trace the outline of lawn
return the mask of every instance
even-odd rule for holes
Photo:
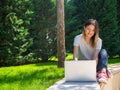
[[[56,62],[50,62],[52,63],[48,63],[32,64],[19,66],[3,67],[0,68],[0,90],[47,90],[45,89],[54,83],[54,82],[59,80],[59,79],[63,78],[63,74],[64,72],[63,68],[61,69],[62,68],[57,68]]]
[[[1,67],[0,70],[0,90],[45,90],[51,85],[57,81],[63,78],[64,76],[64,69],[62,68],[57,68],[57,62],[46,62],[48,63],[33,64],[17,66],[5,67]],[[109,59],[109,65],[120,63],[120,59],[118,58],[116,59]]]

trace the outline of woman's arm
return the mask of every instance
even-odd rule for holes
[[[93,59],[96,60],[96,66],[98,63],[98,57],[100,50],[96,50],[93,56]]]
[[[74,46],[74,50],[73,57],[74,60],[78,60],[78,49],[79,47],[78,46]]]

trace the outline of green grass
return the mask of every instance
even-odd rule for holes
[[[57,68],[57,63],[51,62],[52,63],[48,63],[34,64],[18,66],[5,67],[1,67],[0,70],[0,90],[46,90],[46,88],[47,88],[55,82],[64,77],[63,74],[64,73],[63,68]]]
[[[109,66],[116,64],[120,64],[120,57],[118,58],[108,59],[108,62]]]
[[[49,62],[47,63],[33,64],[17,66],[5,67],[1,67],[0,70],[0,90],[46,90],[46,89],[57,81],[63,78],[64,76],[64,69],[62,68],[57,68],[57,62]],[[120,58],[115,58],[117,59],[109,59],[109,65],[117,64],[119,63],[120,65]],[[66,57],[68,58],[68,60],[73,56],[71,55]]]

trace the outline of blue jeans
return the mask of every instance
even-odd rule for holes
[[[108,69],[107,68],[108,62],[108,58],[107,51],[104,49],[102,49],[99,54],[98,56],[98,60],[97,71],[100,71],[104,68]]]

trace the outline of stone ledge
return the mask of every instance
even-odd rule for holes
[[[111,70],[112,70],[112,74],[114,75],[120,72],[120,64],[115,64],[117,65],[113,65],[108,68]]]
[[[108,68],[112,71],[112,76],[113,74],[112,78],[109,79],[107,84],[105,85],[101,88],[100,89],[100,85],[97,83],[99,82],[66,82],[65,79],[63,79],[57,82],[46,90],[120,90],[120,64],[116,64],[118,65],[113,65]]]

